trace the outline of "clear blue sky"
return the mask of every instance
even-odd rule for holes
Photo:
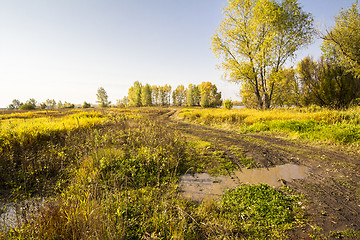
[[[30,98],[34,98],[39,102],[52,99],[78,103],[88,102],[95,103],[97,88],[104,87],[112,103],[126,95],[129,87],[136,81],[153,85],[169,84],[175,87],[180,84],[187,85],[191,83],[199,84],[205,80],[216,84],[224,97],[239,100],[237,85],[223,80],[221,71],[216,69],[218,62],[210,48],[211,38],[222,17],[222,9],[228,1],[224,0],[0,0],[0,107],[6,107],[14,98],[24,102]],[[356,0],[300,0],[304,10],[312,13],[318,27],[322,29],[332,26],[334,17],[340,9],[349,7]],[[316,58],[321,55],[319,47],[321,41],[316,41],[313,45],[299,53],[299,59],[310,54]]]

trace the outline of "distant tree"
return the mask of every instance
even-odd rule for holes
[[[52,109],[54,109],[56,106],[56,102],[53,98],[52,100],[48,99],[47,99],[45,103],[47,106],[47,108]]]
[[[193,84],[189,84],[187,91],[187,100],[186,98],[187,102],[186,100],[187,104],[185,105],[189,106],[193,106],[195,105],[194,100],[194,88]]]
[[[36,107],[37,101],[33,98],[31,98],[25,102],[28,104],[34,105],[33,106],[35,109]]]
[[[135,81],[133,86],[129,89],[128,94],[129,101],[129,105],[133,107],[140,107],[142,106],[141,95],[142,85],[139,81]]]
[[[126,96],[122,99],[118,99],[117,102],[117,107],[123,108],[127,107],[129,102],[127,96]]]
[[[293,57],[295,52],[303,46],[310,43],[314,34],[313,25],[313,20],[310,14],[303,11],[300,6],[297,0],[285,0],[281,1],[273,0],[229,0],[229,4],[224,9],[224,18],[212,39],[212,48],[216,56],[222,60],[221,66],[225,71],[225,76],[235,82],[240,82],[242,87],[245,87],[246,93],[252,92],[257,102],[258,108],[270,108],[274,90],[277,84],[271,76],[277,73],[289,58]]]
[[[200,106],[200,103],[201,95],[199,86],[194,85],[193,90],[193,98],[194,106]]]
[[[199,106],[200,104],[200,97],[201,99],[199,87],[195,85],[191,84],[190,83],[187,90],[186,105],[189,106]]]
[[[20,110],[34,110],[35,108],[36,107],[32,104],[27,102],[28,103],[26,103],[22,105],[21,104]]]
[[[200,86],[199,84],[200,93],[201,97],[200,104],[202,107],[214,107],[221,106],[221,93],[217,92],[217,86],[209,82],[203,82]]]
[[[14,106],[14,109],[19,109],[21,106],[22,105],[24,104],[19,101],[20,100],[15,99],[12,101],[12,105]]]
[[[233,108],[233,103],[231,99],[227,99],[223,101],[223,104],[224,108],[229,110]]]
[[[57,104],[57,108],[60,109],[64,107],[62,102],[59,100]]]
[[[39,109],[46,109],[47,107],[46,103],[45,102],[41,102],[43,103],[40,103],[39,107],[41,108]]]
[[[63,108],[73,108],[76,106],[74,104],[70,103],[69,103],[65,101],[64,105],[63,103]]]
[[[91,108],[91,104],[86,102],[85,100],[82,106],[82,108]]]
[[[294,106],[292,105],[299,106],[300,104],[301,95],[300,90],[300,83],[298,82],[298,78],[295,77],[296,73],[295,69],[291,68],[287,69],[288,68],[282,68],[277,74],[273,74],[272,76],[273,80],[277,82],[277,84],[274,88],[273,99],[273,105],[278,106]]]
[[[179,85],[173,92],[172,99],[173,97],[173,105],[178,106],[183,106],[185,104],[186,96],[186,90],[184,86],[183,85]]]
[[[98,90],[96,96],[97,94],[97,100],[98,98],[97,103],[101,104],[100,105],[100,107],[109,107],[110,103],[108,100],[108,96],[104,88],[102,87],[101,86]]]
[[[354,73],[355,73],[355,76],[360,77],[360,56],[359,52],[360,48],[360,18],[359,5],[357,0],[350,8],[340,11],[338,15],[335,18],[335,25],[327,34],[322,37],[324,40],[324,48],[330,49],[330,58],[335,52],[338,58],[339,63],[344,69],[348,69]]]
[[[168,106],[170,105],[171,93],[171,86],[166,84],[167,85],[161,86],[159,86],[159,90],[160,104],[162,106]]]
[[[158,86],[154,85],[152,87],[151,85],[152,95],[152,104],[156,106],[159,106],[160,104],[160,91]]]
[[[9,104],[7,108],[9,110],[14,110],[15,108],[13,104]]]
[[[143,106],[152,106],[152,93],[151,86],[148,84],[146,84],[146,85],[142,87],[141,94],[142,107]]]

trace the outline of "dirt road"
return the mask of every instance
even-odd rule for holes
[[[261,134],[239,134],[234,131],[213,128],[180,121],[171,116],[175,112],[170,112],[160,119],[171,127],[182,133],[200,138],[212,143],[217,148],[222,150],[231,158],[234,164],[243,167],[232,149],[242,149],[245,157],[252,158],[258,167],[269,167],[288,163],[306,166],[312,169],[310,174],[307,178],[284,183],[297,192],[303,194],[306,200],[305,206],[308,214],[309,223],[302,228],[293,233],[300,239],[308,239],[309,232],[316,233],[320,236],[328,236],[330,231],[342,231],[347,229],[360,230],[360,156],[348,151],[342,151],[340,147],[326,145],[322,144],[306,143],[304,141],[287,139],[276,136]]]

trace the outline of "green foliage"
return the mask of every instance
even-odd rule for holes
[[[242,83],[242,87],[248,92],[254,95],[259,108],[269,108],[271,105],[272,98],[278,82],[272,76],[278,73],[287,60],[292,57],[297,50],[311,42],[314,31],[312,18],[310,14],[303,11],[296,0],[286,0],[281,2],[273,0],[230,0],[224,11],[224,18],[212,39],[212,47],[217,57],[223,60],[221,66],[225,71],[226,76],[233,81]]]
[[[229,110],[233,108],[233,103],[231,99],[226,99],[228,100],[224,100],[223,103],[224,108]]]
[[[234,110],[218,109],[215,110],[189,109],[182,110],[178,115],[180,118],[199,123],[212,124],[210,125],[230,124],[243,132],[258,132],[267,131],[284,133],[290,137],[319,141],[328,141],[341,144],[355,144],[360,142],[360,116],[358,108],[350,109],[345,111],[329,110],[317,107],[309,108],[280,108],[264,111],[252,109],[238,109]]]
[[[200,140],[189,143],[185,143],[180,135],[163,124],[143,116],[150,114],[159,114],[158,110],[147,110],[139,115],[138,110],[112,109],[101,113],[80,110],[66,111],[69,115],[60,117],[62,113],[55,111],[48,118],[41,118],[40,112],[32,118],[23,112],[24,119],[16,119],[21,116],[13,114],[2,121],[2,129],[8,129],[7,135],[0,131],[2,148],[1,183],[16,194],[33,194],[46,189],[54,194],[45,200],[35,214],[27,214],[23,225],[19,225],[9,230],[1,229],[1,237],[8,239],[178,239],[213,239],[226,238],[230,239],[277,238],[285,237],[284,232],[296,225],[301,216],[296,204],[298,197],[287,196],[265,185],[255,186],[245,186],[225,194],[221,200],[196,204],[179,197],[178,188],[179,176],[202,164],[208,169],[208,162],[215,162],[213,170],[217,173],[231,171],[234,167],[224,151],[214,149],[209,142]],[[30,136],[35,130],[39,133],[35,136]],[[53,121],[52,125],[46,124]]]
[[[142,87],[141,92],[141,98],[142,106],[152,106],[152,99],[151,86],[148,84],[146,84],[146,85]]]
[[[69,108],[67,109],[75,108],[75,105],[71,103],[65,101],[65,102],[62,106],[62,108]]]
[[[30,103],[26,103],[20,106],[20,110],[34,110],[35,108],[36,107],[32,104]]]
[[[324,37],[323,35],[324,42],[323,46],[326,54],[330,55],[337,54],[339,64],[347,69],[350,69],[358,78],[360,75],[360,58],[359,54],[360,42],[360,17],[358,1],[355,2],[350,8],[342,10],[339,13],[335,18],[335,25]]]
[[[71,115],[53,119],[49,116],[45,116],[25,119],[9,119],[1,121],[2,128],[0,130],[0,183],[2,191],[15,191],[14,195],[18,194],[22,195],[33,194],[48,190],[48,185],[55,184],[52,181],[66,172],[63,167],[74,163],[75,159],[78,160],[91,144],[89,133],[89,128],[99,126],[105,123],[106,119],[99,114],[95,113],[74,113]],[[77,131],[80,129],[84,131]]]
[[[87,101],[85,101],[82,106],[82,108],[91,108],[91,104],[86,102]]]
[[[302,217],[302,214],[298,205],[296,204],[300,197],[294,196],[288,196],[267,185],[262,184],[254,186],[247,185],[227,192],[221,198],[218,217],[219,217],[219,221],[223,223],[227,229],[228,234],[232,237],[235,237],[241,231],[243,238],[260,239],[268,238],[271,236],[284,236],[285,231],[292,228]]]
[[[341,66],[337,64],[335,59],[330,59],[326,60],[322,57],[317,63],[308,57],[298,63],[298,71],[302,95],[300,102],[304,105],[316,104],[320,106],[324,106],[339,109],[349,107],[356,99],[360,97],[360,83],[359,79],[354,77],[353,73],[347,71]]]
[[[173,105],[178,106],[183,106],[187,103],[185,101],[186,99],[187,91],[183,85],[179,85],[173,92],[172,99],[173,97]]]
[[[96,95],[98,100],[97,99],[97,103],[101,104],[100,105],[100,107],[109,107],[110,102],[108,100],[108,96],[104,88],[102,87],[101,86],[98,90]]]
[[[346,229],[348,230],[338,231],[331,231],[329,235],[334,238],[337,239],[359,239],[360,237],[360,231],[358,231],[351,229]]]

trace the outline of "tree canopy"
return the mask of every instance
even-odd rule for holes
[[[323,36],[324,42],[323,46],[323,50],[329,55],[337,56],[340,64],[344,67],[355,73],[356,77],[360,77],[360,17],[358,1],[355,2],[350,8],[340,11],[338,15],[335,18],[335,26]]]
[[[242,88],[250,90],[255,97],[259,108],[270,108],[271,102],[277,82],[277,74],[288,59],[294,56],[295,52],[303,46],[309,44],[313,37],[314,32],[313,27],[313,20],[311,14],[304,12],[301,8],[296,0],[284,0],[280,2],[273,0],[230,0],[224,11],[224,18],[212,39],[212,48],[216,56],[222,60],[221,68],[225,69],[225,76],[232,81],[241,83]]]

